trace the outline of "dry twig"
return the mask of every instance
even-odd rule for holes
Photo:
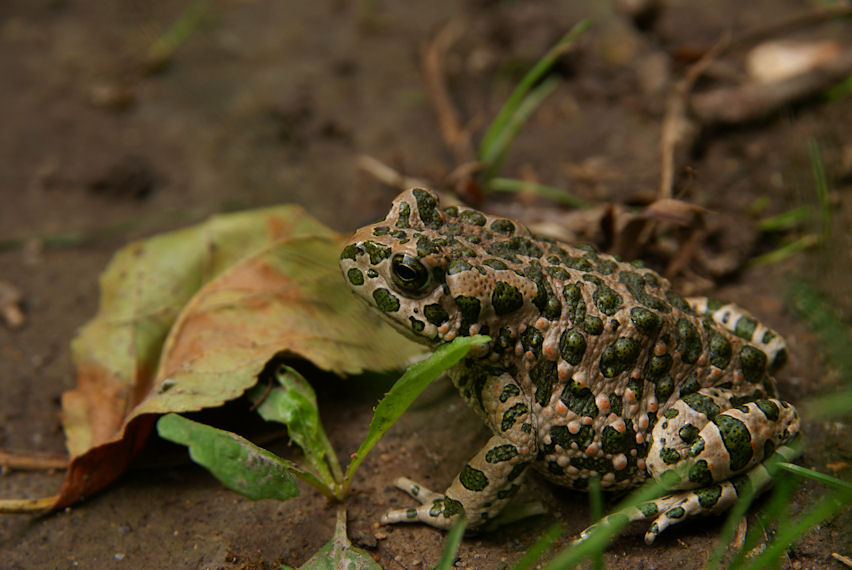
[[[67,467],[69,459],[67,455],[41,452],[14,453],[0,450],[0,466],[4,469],[35,470],[43,470],[64,469]]]
[[[457,163],[475,162],[475,154],[471,140],[469,130],[462,127],[457,111],[451,101],[445,80],[444,67],[444,57],[451,46],[461,35],[462,29],[458,22],[452,21],[446,24],[423,50],[421,56],[422,71],[424,76],[428,95],[437,116],[441,134],[446,144],[453,153]]]

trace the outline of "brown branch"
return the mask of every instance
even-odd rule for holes
[[[421,51],[421,64],[428,95],[437,117],[442,138],[455,157],[457,163],[467,163],[475,160],[475,154],[471,140],[469,131],[463,128],[457,111],[451,101],[445,80],[444,67],[444,56],[455,41],[460,37],[462,30],[458,22],[450,21],[439,31],[428,45]]]
[[[14,453],[0,450],[0,466],[4,469],[35,470],[44,470],[63,469],[67,468],[69,459],[67,455],[39,452]]]
[[[58,501],[59,495],[35,499],[0,499],[0,514],[33,513],[44,511],[51,508]]]
[[[673,191],[675,167],[675,154],[678,147],[688,148],[696,135],[697,127],[687,118],[687,112],[689,97],[695,83],[706,70],[709,65],[730,45],[730,34],[724,34],[716,44],[688,69],[683,78],[678,81],[668,101],[665,115],[662,123],[661,144],[661,177],[658,198],[663,199],[673,198]]]

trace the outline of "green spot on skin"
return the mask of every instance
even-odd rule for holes
[[[688,480],[696,485],[703,487],[712,483],[713,479],[712,475],[708,467],[706,460],[702,459],[696,462],[689,468],[688,475]]]
[[[671,356],[667,354],[655,355],[650,358],[645,366],[644,373],[648,378],[652,380],[660,377],[669,371],[673,363],[673,360]]]
[[[528,413],[529,410],[526,404],[518,403],[509,408],[504,414],[501,421],[501,431],[507,431],[512,428],[517,419],[518,418]]]
[[[606,347],[602,354],[600,361],[600,369],[604,377],[611,378],[631,368],[638,358],[640,347],[639,343],[633,339],[628,337],[619,337],[613,345]]]
[[[610,425],[605,426],[601,433],[601,447],[604,452],[615,454],[628,452],[636,444],[635,439],[636,435],[629,422],[625,422],[626,428],[624,432],[620,432]]]
[[[752,337],[757,324],[755,320],[743,315],[738,320],[733,331],[735,335],[746,340],[751,340]]]
[[[744,345],[740,352],[740,364],[743,375],[746,380],[751,383],[757,383],[761,381],[765,375],[767,363],[767,356],[763,351],[748,345]]]
[[[596,335],[600,335],[603,331],[603,323],[600,318],[595,316],[587,315],[583,324],[583,330],[589,334]]]
[[[373,291],[373,297],[377,306],[381,311],[390,313],[398,311],[400,307],[400,303],[398,299],[386,289],[380,288]]]
[[[464,467],[459,475],[459,480],[464,487],[469,490],[478,492],[483,490],[488,486],[489,482],[485,474],[481,471],[472,467],[469,464]]]
[[[518,455],[519,453],[516,447],[511,444],[503,444],[490,449],[486,452],[485,459],[487,463],[497,463],[510,460]]]
[[[379,275],[378,272],[371,268],[367,270],[367,277],[371,279],[375,279]]]
[[[463,210],[459,215],[459,219],[463,222],[479,226],[484,226],[486,222],[485,216],[479,212],[472,210]]]
[[[679,414],[679,410],[675,408],[671,408],[666,410],[663,414],[664,418],[668,419],[672,419],[678,416]]]
[[[482,261],[482,265],[490,267],[496,270],[508,270],[508,266],[502,261],[497,259],[489,258]]]
[[[439,210],[437,208],[437,200],[433,194],[421,189],[414,189],[413,194],[417,203],[418,213],[421,220],[425,226],[433,229],[437,229],[441,227],[443,223]]]
[[[345,259],[349,259],[354,261],[358,252],[358,248],[354,244],[350,244],[345,247],[342,252],[340,258],[341,260]]]
[[[459,329],[459,333],[463,335],[467,335],[469,331],[469,327],[478,322],[480,313],[480,302],[478,298],[470,296],[459,295],[454,300],[459,309],[462,319]]]
[[[600,282],[593,293],[593,300],[599,311],[608,316],[612,316],[619,309],[623,302],[623,298],[612,289]]]
[[[631,320],[636,329],[641,333],[651,337],[655,337],[659,333],[662,323],[661,317],[656,313],[643,307],[633,307],[630,312]]]
[[[505,403],[507,400],[520,394],[520,388],[515,384],[507,384],[502,390],[498,400],[502,403]]]
[[[464,508],[461,502],[450,498],[448,496],[441,500],[443,501],[443,515],[447,518],[458,515],[464,513]]]
[[[694,371],[693,371],[687,379],[682,383],[680,387],[679,396],[682,397],[689,394],[697,392],[701,387],[699,382]]]
[[[663,447],[660,451],[660,458],[665,464],[670,465],[678,463],[681,459],[681,457],[677,450],[667,447]]]
[[[712,421],[716,424],[719,429],[720,435],[730,458],[730,469],[733,471],[738,471],[744,468],[752,458],[753,454],[751,443],[751,435],[747,426],[741,421],[726,414],[718,414]]]
[[[707,311],[710,315],[714,313],[727,304],[727,303],[718,299],[708,298],[707,301]]]
[[[359,269],[355,268],[350,268],[347,273],[347,277],[350,283],[355,286],[359,286],[363,285],[364,281],[364,275]]]
[[[408,508],[406,511],[406,515],[405,515],[407,519],[412,520],[416,519],[418,514],[416,509],[412,508]],[[432,516],[438,516],[436,515],[438,514],[434,515]]]
[[[721,412],[720,407],[709,397],[699,393],[693,393],[683,397],[681,400],[694,410],[703,413],[710,421]]]
[[[507,481],[512,482],[524,473],[526,468],[530,463],[520,463],[515,465],[510,472],[507,477]]]
[[[716,505],[721,496],[722,490],[721,485],[713,485],[695,491],[700,506],[706,509],[709,509]]]
[[[667,511],[665,514],[666,517],[672,519],[678,519],[682,518],[685,514],[685,509],[682,507],[676,507]]]
[[[543,337],[540,331],[534,327],[529,327],[520,334],[521,343],[525,351],[529,351],[537,358],[541,358]]]
[[[441,251],[438,245],[424,236],[422,236],[417,239],[416,246],[417,255],[420,259],[426,256],[439,253]]]
[[[413,317],[409,317],[412,329],[415,333],[419,333],[423,331],[425,327],[425,323],[424,322]]]
[[[533,240],[520,237],[513,237],[506,240],[494,241],[487,245],[486,250],[492,255],[514,262],[519,262],[518,256],[524,256],[532,258],[540,258],[543,253]]]
[[[645,288],[646,284],[646,280],[638,273],[630,271],[620,271],[618,275],[619,281],[625,285],[636,301],[648,308],[658,311],[667,313],[671,313],[671,306],[665,301],[646,292]]]
[[[761,411],[768,420],[773,421],[777,421],[779,417],[780,410],[776,404],[769,400],[762,399],[754,402],[755,406]]]
[[[608,396],[610,403],[610,407],[611,413],[613,413],[617,416],[621,416],[622,412],[623,404],[622,397],[616,393],[612,392]]]
[[[732,348],[730,343],[721,333],[715,332],[710,335],[709,343],[710,355],[710,363],[718,368],[723,369],[729,364],[732,354]]]
[[[447,275],[453,275],[465,272],[472,268],[471,264],[466,261],[462,259],[453,259],[448,263],[447,270]]]
[[[379,227],[374,227],[373,231],[373,235],[379,237],[385,236],[389,234],[390,230],[391,229],[386,226],[377,226]]]
[[[674,383],[673,378],[669,375],[665,375],[655,381],[655,397],[660,402],[665,402],[670,397],[674,390]]]
[[[670,305],[688,314],[694,314],[694,313],[689,305],[681,296],[676,293],[672,291],[666,291],[665,296]]]
[[[520,291],[515,287],[504,281],[498,281],[492,294],[491,300],[495,313],[499,316],[505,315],[523,307],[523,297]]]
[[[558,362],[546,359],[541,359],[529,370],[529,375],[530,379],[536,388],[535,395],[535,401],[544,407],[550,400],[554,385],[558,382],[557,363]]]
[[[563,296],[567,305],[567,316],[571,325],[577,327],[583,324],[586,316],[586,308],[583,300],[580,283],[574,283],[563,287]]]
[[[572,434],[566,426],[553,426],[550,431],[551,442],[561,447],[565,450],[572,449],[571,443],[576,443],[578,448],[585,449],[592,441],[594,437],[594,432],[591,426],[583,426],[578,430],[576,434]]]
[[[599,412],[595,402],[595,397],[589,388],[585,387],[581,388],[576,381],[566,385],[560,397],[561,401],[571,410],[581,417],[589,417],[593,418],[597,416]]]
[[[364,242],[364,249],[367,253],[370,259],[371,264],[376,265],[390,256],[391,252],[391,248],[382,244],[367,240],[369,241]]]
[[[698,428],[691,424],[686,424],[678,430],[678,435],[683,442],[689,444],[693,443],[697,438],[699,434]]]
[[[424,307],[424,314],[428,322],[436,326],[439,326],[445,323],[449,318],[447,311],[437,304],[431,304]]]
[[[649,518],[657,516],[659,512],[658,506],[653,502],[647,502],[637,506],[637,509],[642,513],[645,518]]]
[[[695,363],[701,355],[702,349],[701,339],[697,330],[693,323],[685,318],[679,318],[675,326],[676,340],[677,344],[676,349],[680,354],[682,361],[689,364]]]
[[[398,215],[397,220],[395,224],[397,228],[410,228],[410,223],[409,219],[410,215],[410,205],[406,202],[401,202],[397,209]]]
[[[494,231],[505,235],[510,236],[515,232],[515,227],[514,223],[508,220],[504,219],[500,219],[493,221],[490,227]]]

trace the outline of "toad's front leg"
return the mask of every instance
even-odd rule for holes
[[[406,478],[397,479],[395,485],[422,503],[419,507],[393,510],[382,516],[381,522],[385,524],[404,522],[422,522],[438,528],[448,529],[458,515],[466,515],[469,528],[476,528],[495,516],[518,491],[523,474],[533,458],[528,452],[524,453],[505,437],[496,435],[491,437],[485,446],[467,463],[443,495],[434,492]]]

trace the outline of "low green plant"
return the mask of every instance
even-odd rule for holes
[[[173,413],[162,416],[157,423],[158,434],[165,439],[188,447],[191,459],[206,468],[228,488],[254,500],[270,498],[284,501],[300,494],[295,479],[308,483],[332,501],[345,501],[356,469],[380,439],[425,388],[446,370],[458,362],[474,347],[489,342],[489,337],[478,335],[458,338],[438,348],[431,356],[409,367],[376,406],[367,435],[352,458],[345,472],[340,468],[336,453],[326,437],[319,414],[315,393],[309,383],[293,368],[282,364],[273,374],[278,385],[269,389],[261,384],[256,386],[247,394],[255,403],[258,412],[265,420],[285,424],[290,438],[302,452],[302,461],[293,461],[282,458],[255,445],[240,435],[197,422]]]

